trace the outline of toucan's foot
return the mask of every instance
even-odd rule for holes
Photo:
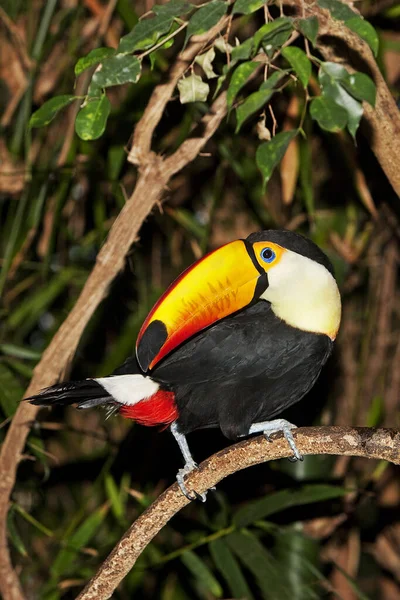
[[[186,462],[185,467],[178,471],[176,479],[181,490],[184,495],[191,501],[195,500],[199,500],[202,502],[206,502],[206,492],[201,494],[198,493],[194,490],[190,491],[188,490],[184,481],[185,476],[189,475],[193,470],[198,469],[198,465],[194,461]]]
[[[304,460],[296,445],[291,430],[297,428],[297,426],[284,419],[277,419],[272,421],[268,421],[252,424],[249,431],[249,434],[256,433],[263,433],[267,440],[271,441],[270,437],[273,433],[282,432],[290,447],[293,452],[293,456],[289,460],[293,461]]]

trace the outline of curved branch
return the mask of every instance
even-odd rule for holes
[[[173,516],[189,503],[176,483],[164,492],[130,527],[101,566],[99,570],[79,596],[78,600],[104,600],[109,599],[117,586],[132,568],[142,552],[155,536],[168,522]],[[298,428],[294,433],[298,448],[303,455],[324,454],[345,455],[387,460],[395,464],[400,464],[400,432],[387,429],[336,427]],[[188,489],[195,489],[200,494],[218,483],[226,477],[245,468],[276,459],[289,457],[291,452],[285,439],[279,434],[271,444],[262,436],[243,441],[219,452],[204,461],[187,479]]]
[[[344,23],[333,18],[328,10],[320,7],[312,0],[285,0],[285,3],[294,5],[299,15],[308,17],[313,16],[317,17],[319,25],[317,47],[326,60],[339,63],[347,67],[351,70],[356,70],[366,73],[374,80],[377,91],[375,108],[366,102],[363,103],[364,113],[361,123],[361,128],[385,174],[396,193],[400,196],[400,171],[398,167],[398,158],[400,154],[400,113],[369,46],[355,33],[346,27]],[[358,12],[351,2],[351,7],[354,12]]]

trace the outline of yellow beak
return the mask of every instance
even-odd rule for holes
[[[242,240],[235,240],[210,253],[192,265],[175,280],[155,305],[146,319],[139,333],[136,346],[137,359],[143,371],[153,369],[159,361],[178,346],[198,332],[229,315],[249,305],[255,297],[259,297],[268,285],[266,271],[255,257],[252,245]]]

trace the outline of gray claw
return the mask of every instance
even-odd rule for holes
[[[249,434],[262,432],[265,437],[268,441],[272,441],[270,437],[273,433],[282,432],[290,447],[293,452],[293,456],[290,460],[294,461],[299,460],[303,460],[303,458],[296,446],[291,430],[296,428],[297,426],[283,419],[276,419],[272,421],[266,421],[252,424],[249,430]]]
[[[188,500],[192,501],[196,500],[200,500],[202,502],[206,502],[206,496],[207,492],[200,494],[194,490],[190,491],[187,488],[184,479],[186,475],[190,474],[193,470],[198,468],[198,465],[194,462],[190,463],[186,463],[184,467],[178,471],[176,479],[179,486],[182,492]]]
[[[305,460],[304,459],[302,455],[299,451],[296,445],[295,441],[291,432],[291,428],[285,426],[282,430],[285,438],[287,441],[290,447],[293,452],[293,457],[288,458],[292,462],[301,461]]]

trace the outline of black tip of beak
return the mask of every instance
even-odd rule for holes
[[[160,351],[169,336],[165,324],[159,320],[153,320],[148,326],[141,338],[137,348],[137,360],[144,373],[148,370],[151,363]]]

